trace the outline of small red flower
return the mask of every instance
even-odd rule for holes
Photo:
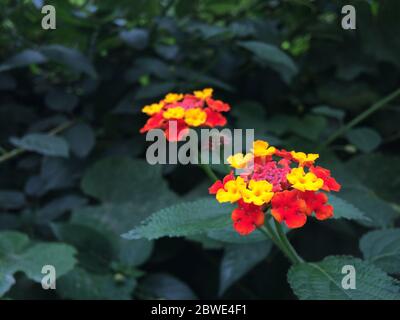
[[[306,205],[306,214],[311,216],[312,212],[313,212],[318,210],[327,203],[328,199],[328,197],[323,193],[318,193],[311,191],[307,191],[305,192],[299,192],[298,195],[305,201]]]
[[[165,121],[163,117],[162,112],[158,113],[149,118],[144,126],[140,129],[140,133],[144,133],[150,130],[162,127]]]
[[[333,206],[329,205],[326,205],[322,206],[315,211],[315,215],[318,220],[325,220],[330,218],[333,217]]]
[[[219,191],[217,190],[223,189],[224,186],[228,181],[236,179],[233,173],[233,171],[231,171],[230,174],[226,175],[223,180],[224,181],[218,180],[207,190],[209,190],[209,194],[215,194]]]
[[[222,101],[212,99],[213,90],[210,87],[203,90],[196,91],[192,94],[187,94],[169,93],[163,99],[158,102],[147,105],[142,108],[142,112],[150,116],[145,125],[140,130],[140,134],[155,129],[159,129],[164,130],[167,140],[172,141],[180,141],[187,134],[189,127],[208,127],[225,126],[227,122],[226,118],[220,112],[225,112],[230,110],[230,106]],[[177,121],[177,130],[173,130],[172,121]]]
[[[315,174],[318,178],[321,178],[324,182],[322,189],[326,191],[333,191],[337,192],[341,190],[341,185],[332,177],[331,176],[331,171],[322,167],[318,166],[317,167],[311,166],[310,171]]]
[[[226,118],[220,113],[209,108],[205,108],[204,111],[205,111],[207,115],[207,119],[206,120],[205,125],[208,126],[212,128],[218,126],[225,126],[227,122]]]
[[[183,120],[179,119],[180,120],[172,120],[167,122],[165,130],[165,135],[168,141],[181,141],[188,133],[189,128]]]
[[[230,110],[230,108],[229,104],[222,102],[224,101],[219,100],[215,100],[211,98],[208,98],[206,101],[208,106],[213,110],[219,112],[226,112]]]
[[[239,201],[239,207],[233,210],[232,215],[232,219],[234,223],[234,228],[239,234],[244,235],[250,234],[252,232],[258,227],[264,225],[264,214],[260,207],[255,205],[249,204]]]
[[[271,201],[271,213],[275,219],[279,222],[284,221],[289,228],[297,228],[301,227],[305,224],[307,219],[306,210],[306,202],[298,197],[299,191],[295,190],[290,191],[286,190],[275,194]]]

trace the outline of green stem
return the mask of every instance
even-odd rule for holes
[[[199,165],[206,174],[211,180],[215,182],[215,181],[219,180],[218,178],[209,165],[205,164],[199,163]]]
[[[4,162],[17,156],[25,152],[26,152],[26,150],[21,148],[16,148],[4,153],[0,156],[0,163]],[[64,123],[63,123],[57,127],[48,132],[49,135],[55,135],[65,130],[74,124],[74,121],[68,121]]]
[[[340,128],[329,137],[324,143],[319,146],[321,147],[325,147],[341,136],[353,127],[362,121],[373,113],[380,109],[399,96],[400,96],[400,88],[399,88],[374,104],[369,108],[365,111],[356,117],[345,125]]]
[[[279,238],[276,236],[271,227],[269,224],[268,220],[266,223],[266,224],[260,227],[259,228],[260,231],[264,233],[267,237],[271,239],[276,246],[283,252],[292,264],[297,264],[297,262],[293,256],[291,254],[283,245]]]
[[[295,261],[295,264],[303,263],[304,261],[298,254],[289,241],[287,237],[282,228],[281,224],[274,219],[275,227],[277,231],[278,235],[279,238],[284,247],[286,248]]]

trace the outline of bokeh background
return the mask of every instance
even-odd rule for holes
[[[138,132],[147,117],[139,112],[145,104],[160,99],[168,92],[186,92],[213,86],[215,96],[230,103],[229,127],[254,128],[257,136],[281,147],[319,153],[343,187],[339,197],[369,219],[318,221],[310,220],[305,227],[289,234],[293,244],[306,260],[317,261],[330,254],[361,255],[358,245],[360,236],[370,229],[394,227],[399,216],[400,182],[399,145],[400,99],[396,99],[400,82],[400,0],[337,1],[333,0],[117,0],[55,0],[51,1],[1,0],[0,8],[0,297],[15,299],[112,299],[193,298],[296,299],[285,279],[289,264],[282,255],[268,244],[230,243],[199,235],[188,238],[164,238],[154,241],[140,240],[128,241],[118,237],[155,211],[179,202],[206,196],[210,182],[198,167],[173,165],[153,168],[144,161],[146,141]],[[37,281],[41,263],[51,256],[58,269],[57,290],[42,290]],[[43,30],[41,8],[46,3],[56,7],[56,30]],[[343,30],[341,9],[347,3],[356,7],[356,30]],[[358,121],[332,141],[328,138],[345,124],[358,117]],[[363,116],[373,105],[372,114]]]

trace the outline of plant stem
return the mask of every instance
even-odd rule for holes
[[[205,164],[199,163],[199,165],[209,178],[214,182],[218,180],[218,178],[209,165]]]
[[[4,153],[0,156],[0,163],[4,162],[17,156],[25,152],[26,152],[26,150],[21,148],[16,148]],[[65,130],[71,126],[76,122],[72,121],[68,121],[66,122],[61,124],[48,132],[49,135],[55,135]]]
[[[356,117],[345,125],[340,128],[329,137],[324,143],[319,146],[321,147],[325,147],[341,136],[353,127],[378,110],[383,107],[396,98],[400,95],[400,88],[399,88],[374,104],[369,108],[365,111]]]
[[[259,228],[260,231],[264,233],[267,237],[271,239],[276,246],[283,252],[292,264],[297,264],[297,262],[296,260],[291,254],[283,245],[279,238],[276,236],[271,227],[269,224],[268,220],[267,223]]]
[[[304,261],[298,254],[291,244],[283,230],[281,224],[274,219],[275,227],[277,231],[279,239],[281,240],[281,242],[285,248],[289,251],[291,255],[294,259],[296,264],[301,263],[305,262]]]

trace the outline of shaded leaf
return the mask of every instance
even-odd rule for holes
[[[132,278],[125,279],[120,282],[116,281],[112,274],[92,274],[80,268],[75,268],[67,274],[59,279],[57,283],[57,291],[62,298],[82,300],[127,300],[131,299],[131,296],[136,285],[136,280]]]
[[[400,299],[400,288],[399,284],[395,279],[390,277],[381,270],[369,263],[350,256],[330,256],[317,263],[305,263],[292,266],[288,274],[288,280],[291,287],[295,294],[302,300],[396,300]],[[352,265],[356,271],[356,289],[351,289],[345,290],[342,286],[342,280],[347,273],[342,274],[342,268],[347,265]]]
[[[193,300],[198,298],[188,285],[183,282],[177,278],[168,274],[161,273],[157,273],[146,276],[140,283],[140,290],[143,295],[148,299],[156,299],[179,300]]]
[[[275,46],[267,43],[256,41],[243,41],[238,44],[250,51],[258,58],[280,74],[283,79],[287,82],[290,82],[292,78],[296,75],[298,71],[297,67],[291,58],[284,52]]]
[[[248,244],[239,244],[227,246],[220,266],[220,274],[219,295],[222,296],[227,289],[260,262],[267,257],[272,247],[272,243],[269,240],[260,242]]]
[[[232,207],[228,205],[222,205],[213,199],[202,199],[197,201],[181,203],[158,211],[154,213],[140,225],[123,235],[125,239],[138,239],[143,238],[150,239],[155,239],[166,236],[173,237],[200,234],[223,228],[231,225],[230,214]]]
[[[0,296],[7,292],[15,282],[13,275],[19,271],[24,272],[28,278],[36,282],[40,282],[43,278],[42,267],[46,265],[51,265],[55,267],[57,278],[72,270],[76,262],[74,256],[76,252],[74,248],[62,243],[36,243],[32,244],[27,236],[23,233],[8,231],[2,231],[0,235]]]
[[[362,151],[367,153],[372,151],[379,147],[382,141],[382,139],[380,135],[377,131],[370,128],[355,128],[348,131],[346,135],[349,141]]]
[[[377,230],[366,233],[360,240],[360,250],[362,251],[364,258],[389,273],[400,273],[400,229],[389,229],[385,230]]]
[[[46,56],[45,56],[40,52],[35,50],[29,49],[27,49],[15,55],[1,64],[0,65],[0,72],[9,70],[15,68],[27,66],[33,64],[39,64],[43,63],[47,61]]]
[[[67,142],[62,137],[48,135],[48,134],[33,133],[25,135],[21,138],[16,138],[14,137],[10,138],[10,142],[17,147],[21,148],[25,150],[32,151],[48,156],[52,156],[69,157],[69,148]]]

